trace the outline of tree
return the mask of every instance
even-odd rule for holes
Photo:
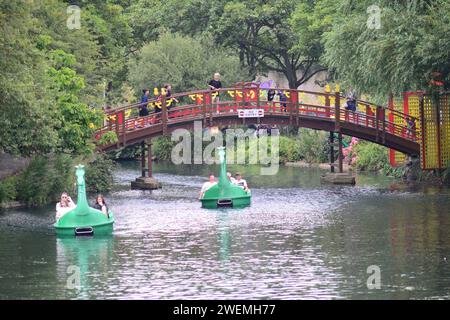
[[[295,0],[269,0],[265,1],[247,0],[242,2],[233,1],[226,4],[223,12],[216,26],[215,39],[218,44],[233,47],[238,51],[242,62],[248,65],[253,75],[259,70],[265,71],[270,70],[279,72],[284,74],[288,80],[290,88],[296,88],[319,72],[327,69],[319,65],[321,50],[316,50],[311,46],[300,46],[298,35],[294,31],[290,22],[297,7],[303,5]],[[321,34],[317,33],[314,38],[315,43],[320,39]]]
[[[134,2],[125,10],[133,30],[134,48],[137,50],[150,41],[155,41],[163,33],[168,31],[174,33],[178,33],[182,35],[194,37],[209,32],[214,32],[213,27],[214,21],[218,19],[223,11],[223,7],[230,0],[212,0],[208,1],[200,0],[168,0],[164,1],[154,0],[139,0]]]
[[[91,142],[95,127],[101,126],[103,117],[100,110],[91,108],[81,102],[78,96],[80,92],[85,86],[83,78],[77,74],[73,67],[77,63],[74,56],[66,53],[62,50],[53,50],[47,53],[52,64],[47,71],[51,81],[49,88],[56,102],[58,112],[54,115],[59,121],[56,130],[60,139],[59,150],[61,152],[76,154],[89,154],[93,152],[94,146]]]
[[[46,66],[45,58],[36,47],[34,42],[36,37],[37,22],[31,17],[35,5],[29,1],[20,0],[16,1],[0,1],[0,53],[0,150],[14,154],[29,155],[37,153],[44,153],[51,152],[57,143],[57,134],[53,129],[56,121],[51,115],[55,109],[55,105],[47,93],[48,79],[45,74]]]
[[[368,20],[378,9],[370,13],[371,0],[357,2],[344,0],[333,20],[333,28],[325,34],[325,52],[324,61],[336,71],[338,77],[347,81],[360,91],[385,98],[390,92],[397,93],[404,91],[427,89],[433,72],[440,72],[448,81],[450,70],[449,64],[450,58],[450,3],[445,0],[424,1],[420,0],[404,2],[380,1],[379,6],[379,26],[368,24]]]
[[[174,89],[179,92],[197,89],[206,88],[206,83],[212,76],[214,72],[219,72],[223,75],[222,80],[225,86],[241,81],[247,80],[247,71],[241,67],[237,58],[232,56],[225,50],[213,47],[210,39],[200,40],[167,33],[161,36],[158,41],[154,41],[143,47],[138,56],[130,61],[130,74],[129,79],[138,93],[145,87],[160,87],[163,83],[167,82],[171,83]]]
[[[99,47],[99,57],[95,60],[96,64],[96,70],[93,75],[97,81],[101,81],[104,85],[102,94],[106,96],[107,103],[111,103],[115,97],[121,96],[119,90],[127,77],[127,63],[133,44],[133,31],[130,25],[129,17],[124,13],[130,5],[128,0],[80,0],[78,1],[82,14],[82,24],[89,32],[95,40]],[[72,1],[66,1],[71,3]]]

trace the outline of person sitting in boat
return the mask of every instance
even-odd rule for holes
[[[227,172],[227,177],[230,182],[234,184],[235,183],[235,179],[234,178],[230,172]]]
[[[76,207],[75,203],[73,201],[67,192],[63,192],[61,196],[60,200],[61,201],[56,204],[56,220],[58,221],[62,216],[70,211]]]
[[[249,188],[248,187],[246,180],[242,178],[241,174],[240,173],[236,173],[235,175],[235,179],[234,184],[235,184],[243,188],[245,190],[243,191],[248,191]]]
[[[202,187],[201,189],[199,199],[203,198],[205,192],[210,188],[216,184],[217,184],[217,180],[216,182],[215,177],[213,174],[210,174],[209,179],[209,181],[205,182]]]
[[[96,198],[96,202],[93,207],[95,209],[102,211],[103,214],[108,218],[109,218],[109,210],[107,205],[102,194],[98,194]]]

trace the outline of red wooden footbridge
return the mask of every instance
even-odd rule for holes
[[[409,155],[420,155],[420,132],[407,124],[409,120],[418,123],[419,119],[405,113],[362,100],[357,100],[357,110],[353,112],[344,108],[345,98],[337,89],[335,93],[328,90],[321,92],[287,89],[279,89],[286,98],[285,101],[268,101],[267,96],[268,89],[263,89],[253,83],[242,83],[229,88],[224,88],[216,91],[204,90],[173,94],[168,98],[164,93],[146,102],[128,105],[106,110],[106,120],[104,126],[97,131],[95,135],[98,150],[108,151],[134,144],[162,135],[167,135],[174,130],[180,128],[192,129],[195,121],[201,121],[205,127],[259,124],[302,127],[348,135],[376,143]],[[145,104],[151,112],[141,118],[139,111]],[[111,135],[112,131],[116,134],[113,140],[101,139],[106,134]]]

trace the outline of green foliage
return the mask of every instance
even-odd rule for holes
[[[102,154],[98,154],[85,159],[72,157],[64,154],[54,154],[46,156],[36,156],[25,171],[17,177],[8,178],[10,180],[5,180],[0,183],[0,199],[13,200],[17,200],[22,201],[31,207],[44,205],[48,203],[57,201],[61,193],[65,191],[73,194],[76,189],[74,170],[75,165],[79,163],[86,163],[86,178],[87,190],[90,192],[105,192],[111,189],[113,182],[113,171],[115,167],[114,162]]]
[[[353,152],[355,152],[357,156],[355,163],[355,167],[359,170],[364,171],[381,171],[390,167],[389,161],[388,150],[387,148],[377,144],[363,141],[361,141],[353,147]]]
[[[178,32],[184,35],[193,36],[200,34],[208,30],[219,12],[221,12],[226,1],[212,0],[208,1],[196,0],[168,0],[164,1],[154,0],[140,0],[133,2],[127,11],[132,28],[135,42],[135,46],[140,47],[147,42],[154,41],[165,31]]]
[[[109,156],[116,160],[129,160],[138,159],[141,153],[141,149],[139,144],[135,144],[133,145],[127,146],[123,148],[109,152]]]
[[[98,144],[101,145],[106,145],[113,144],[118,142],[118,138],[115,131],[108,131],[102,135],[98,141]]]
[[[298,161],[302,159],[302,155],[300,150],[300,146],[299,139],[295,137],[291,137],[279,136],[279,155],[280,163],[293,162]]]
[[[14,200],[16,198],[17,194],[16,186],[17,182],[17,178],[16,176],[12,176],[4,179],[5,180],[0,181],[0,203]]]
[[[434,71],[441,72],[447,79],[450,72],[449,64],[450,56],[450,2],[446,0],[426,1],[378,1],[377,5],[381,10],[380,29],[368,28],[367,23],[370,16],[367,12],[368,7],[374,4],[371,0],[357,1],[341,1],[333,18],[332,28],[324,36],[326,53],[324,57],[325,64],[336,70],[338,77],[353,85],[358,91],[376,95],[384,99],[390,92],[397,93],[408,90],[427,89],[430,78],[430,73]]]
[[[172,149],[176,144],[177,143],[173,141],[172,142],[170,137],[159,137],[152,140],[152,153],[156,156],[158,160],[170,160],[171,158],[171,153]]]
[[[318,65],[322,47],[316,45],[320,40],[321,32],[310,32],[306,38],[301,39],[297,36],[304,33],[294,31],[299,29],[298,22],[302,18],[296,10],[297,5],[302,6],[303,2],[292,0],[271,0],[265,1],[247,0],[245,1],[231,1],[225,4],[223,12],[215,25],[214,35],[216,43],[234,48],[239,52],[242,62],[249,66],[253,75],[258,71],[276,71],[284,74],[288,80],[290,88],[296,88],[318,72],[326,69]],[[309,8],[305,3],[305,9]]]
[[[51,85],[60,114],[59,115],[60,125],[58,132],[61,142],[61,150],[65,152],[76,154],[90,154],[93,150],[93,144],[90,142],[94,133],[94,128],[100,126],[103,117],[100,110],[90,108],[85,104],[80,102],[79,95],[81,89],[85,86],[83,77],[78,76],[73,67],[76,62],[75,56],[66,53],[62,50],[53,50],[48,53],[52,65],[49,69],[48,73],[52,83]]]
[[[45,59],[36,48],[34,43],[37,22],[31,18],[34,4],[29,1],[20,0],[16,1],[1,1],[0,9],[0,60],[0,149],[9,153],[27,155],[42,152],[51,152],[57,143],[57,135],[53,128],[56,121],[52,117],[54,106],[50,97],[47,92],[48,83],[45,72]]]
[[[87,192],[93,192],[102,193],[111,190],[113,183],[113,172],[115,168],[115,164],[113,161],[103,154],[96,154],[92,160],[87,163],[86,168],[86,175],[85,173],[86,180]]]
[[[301,128],[299,131],[298,143],[300,156],[305,161],[309,163],[320,163],[327,162],[328,158],[327,151],[328,153],[328,142],[327,133],[322,131],[313,130],[309,129]]]
[[[52,201],[56,201],[59,197],[60,193],[66,190],[70,191],[74,181],[72,170],[73,166],[71,157],[67,155],[52,155],[46,157],[42,156],[38,156],[33,159],[28,168],[18,177],[17,192],[17,199],[23,201],[29,206],[41,206]]]
[[[161,36],[158,41],[152,42],[143,47],[139,55],[130,61],[130,72],[129,79],[138,93],[144,88],[160,87],[163,83],[167,82],[171,83],[174,90],[180,92],[204,88],[206,89],[208,80],[211,78],[214,72],[220,72],[222,75],[222,82],[225,87],[247,79],[245,69],[240,67],[238,59],[232,56],[225,50],[212,47],[210,41],[203,42],[199,40],[178,35],[166,33]]]

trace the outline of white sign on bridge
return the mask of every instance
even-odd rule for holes
[[[264,117],[264,109],[239,109],[237,110],[238,114],[238,117],[241,118],[255,118]]]

